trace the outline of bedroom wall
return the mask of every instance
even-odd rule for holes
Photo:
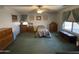
[[[11,27],[11,24],[15,23],[13,22],[12,21],[12,16],[11,15],[20,15],[15,11],[6,7],[0,7],[0,28],[9,27]],[[19,20],[19,16],[18,17],[18,22]]]
[[[62,15],[64,11],[68,11],[76,8],[79,8],[79,6],[78,5],[74,5],[72,6],[68,6],[59,11],[58,16],[58,23],[59,27],[58,25],[58,30],[61,30],[62,24],[61,25],[62,21],[62,17],[64,17]],[[73,18],[72,16],[71,18]]]
[[[28,16],[26,20],[28,22],[29,22],[33,23],[34,27],[35,30],[38,25],[43,25],[47,27],[48,29],[49,27],[49,25],[52,21],[57,23],[57,19],[56,18],[57,14],[55,13],[44,13],[40,14],[35,13],[31,13],[27,14]],[[36,16],[41,16],[41,20],[36,20]],[[34,16],[34,20],[32,20],[31,21],[30,16]],[[45,17],[45,18],[44,19],[44,17]]]

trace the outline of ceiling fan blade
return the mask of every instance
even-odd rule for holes
[[[33,9],[33,10],[29,12],[32,13],[33,13],[37,11],[37,9]]]

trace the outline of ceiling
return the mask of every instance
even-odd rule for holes
[[[6,7],[11,8],[22,14],[31,13],[35,12],[38,8],[38,6],[36,5],[17,5],[19,6],[16,5],[14,6],[8,6]],[[43,5],[42,4],[41,9],[45,11],[43,12],[52,13],[50,12],[55,12],[63,8],[63,6],[61,5]]]

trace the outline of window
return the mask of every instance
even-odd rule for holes
[[[77,22],[64,22],[63,25],[62,29],[64,29],[71,32],[79,34],[79,23]]]
[[[70,31],[71,31],[72,27],[72,22],[64,22],[63,27],[63,29]]]
[[[73,32],[78,33],[79,33],[79,23],[74,22],[73,25]]]

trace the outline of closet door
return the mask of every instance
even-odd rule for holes
[[[57,24],[54,22],[53,22],[49,24],[49,28],[50,32],[57,32]]]

